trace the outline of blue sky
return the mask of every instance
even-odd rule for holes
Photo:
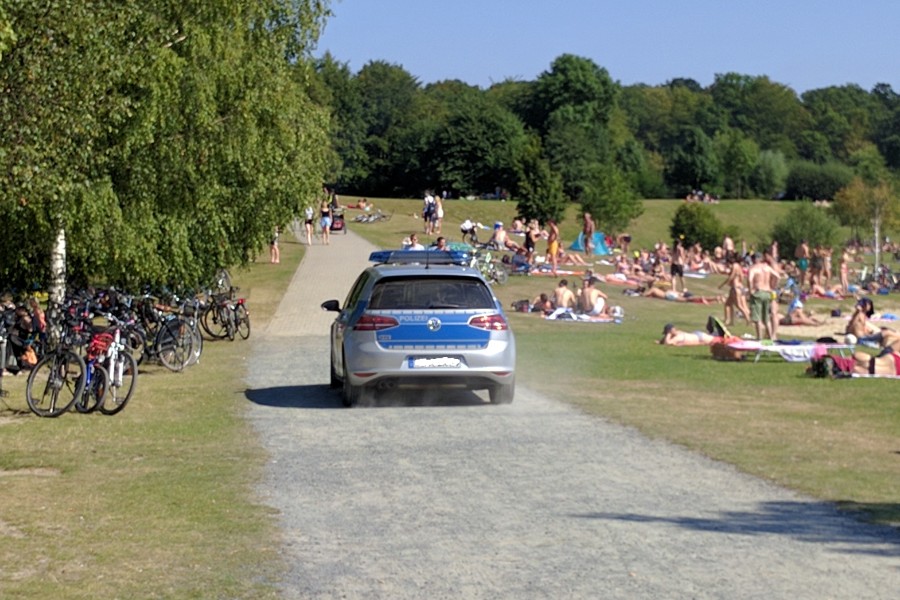
[[[454,78],[483,88],[508,79],[532,81],[549,68],[553,60],[564,52],[590,58],[624,86],[639,83],[658,85],[677,77],[692,78],[707,87],[718,73],[735,72],[747,75],[764,75],[801,93],[810,89],[854,83],[869,91],[877,83],[888,83],[900,92],[900,1],[896,0],[520,0],[332,0],[333,17],[329,19],[314,55],[321,56],[326,50],[356,72],[370,60],[383,60],[403,67],[423,84]]]

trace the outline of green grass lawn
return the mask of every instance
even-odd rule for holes
[[[271,584],[281,569],[277,526],[269,509],[253,502],[253,490],[266,460],[243,413],[245,402],[243,376],[247,343],[209,343],[199,365],[176,375],[153,366],[142,370],[135,399],[116,417],[70,414],[57,419],[39,419],[26,411],[23,378],[3,379],[11,393],[0,409],[0,598],[86,597],[258,598],[275,597]],[[803,366],[773,359],[736,363],[713,362],[706,348],[672,348],[655,345],[665,321],[690,329],[702,328],[708,314],[719,314],[722,308],[625,297],[615,286],[600,285],[626,313],[621,325],[551,322],[529,314],[510,313],[519,348],[518,377],[520,384],[604,418],[636,428],[651,437],[670,440],[764,478],[823,499],[835,501],[878,522],[900,524],[900,411],[895,380],[832,381],[806,378]],[[273,313],[303,253],[300,245],[284,240],[281,265],[257,264],[233,274],[249,302],[255,331]],[[390,221],[348,226],[380,246],[395,247],[412,231],[421,232],[420,200],[374,200],[376,206],[394,214]],[[740,224],[749,241],[764,234],[787,207],[779,203],[744,201],[713,206],[723,222]],[[488,224],[515,217],[515,203],[483,201],[447,201],[444,234],[460,240],[459,223],[468,218]],[[668,238],[668,225],[678,201],[652,201],[631,230],[637,247]],[[555,278],[518,276],[495,290],[505,306],[556,286]],[[564,239],[573,240],[580,228],[573,206],[561,226]],[[713,291],[718,279],[691,282],[698,294]],[[813,301],[816,311],[833,305]]]

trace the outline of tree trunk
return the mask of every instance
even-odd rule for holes
[[[881,216],[876,213],[876,217],[873,219],[875,243],[874,247],[875,259],[874,273],[877,278],[879,270],[880,260],[880,242]]]
[[[66,291],[66,238],[64,229],[60,227],[57,232],[57,236],[52,249],[50,265],[51,273],[49,295],[50,302],[62,303],[65,297]]]

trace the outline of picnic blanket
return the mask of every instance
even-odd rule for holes
[[[558,309],[552,313],[543,317],[547,320],[574,322],[601,323],[613,323],[620,324],[622,321],[621,317],[617,317],[605,315],[601,315],[593,316],[574,312],[570,309]]]

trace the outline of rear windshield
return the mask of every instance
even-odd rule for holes
[[[382,280],[375,285],[369,304],[369,309],[434,309],[445,308],[476,309],[488,309],[496,307],[490,291],[484,282],[471,278],[453,278],[449,277],[431,278],[418,276],[413,278],[394,278]]]

